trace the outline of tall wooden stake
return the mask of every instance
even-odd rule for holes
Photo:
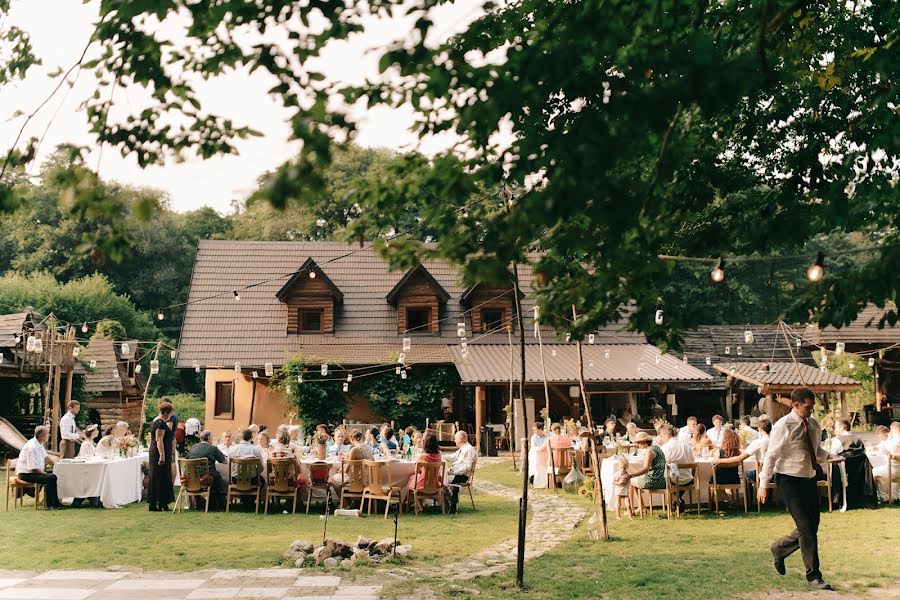
[[[525,405],[525,378],[526,374],[525,357],[525,339],[523,318],[521,308],[519,280],[517,264],[513,263],[514,294],[520,338],[520,368],[519,393],[523,406],[523,428],[525,433],[523,447],[522,474],[523,472],[522,495],[520,506],[518,533],[518,544],[516,574],[516,583],[519,588],[524,588],[525,539],[527,519],[528,485],[529,460],[528,456],[529,448],[527,433],[528,429],[528,415]]]
[[[514,359],[512,339],[512,327],[511,322],[507,326],[509,345],[509,354],[510,378],[509,395],[510,409],[507,414],[506,425],[507,440],[508,440],[510,452],[512,457],[514,470],[518,470],[516,464],[515,439],[515,420],[514,391]]]
[[[542,338],[539,325],[539,307],[535,306],[534,313],[535,330],[539,344],[539,354],[542,371],[543,383],[545,397],[546,421],[549,421],[549,408],[550,406],[549,391],[542,345]],[[555,466],[555,462],[551,440],[547,431],[548,438],[547,439],[549,460],[551,469],[551,476],[553,491],[556,492],[556,482],[555,477],[556,473]]]
[[[605,501],[600,474],[600,462],[594,437],[595,433],[595,429],[591,411],[590,402],[586,392],[586,388],[584,380],[584,375],[582,345],[579,339],[576,344],[577,348],[578,368],[579,382],[581,393],[585,406],[585,414],[590,434],[591,457],[592,469],[594,473],[595,481],[595,502],[599,502],[599,510],[601,515],[602,529],[602,535],[608,542],[609,536]],[[573,322],[577,320],[578,316],[574,305],[572,306]]]

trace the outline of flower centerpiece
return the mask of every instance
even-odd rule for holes
[[[115,447],[119,456],[121,457],[132,456],[138,444],[134,436],[127,435],[115,439]]]

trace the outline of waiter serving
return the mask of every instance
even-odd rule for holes
[[[60,447],[60,454],[61,458],[75,458],[78,449],[77,445],[84,437],[82,433],[78,430],[75,417],[80,411],[80,403],[75,400],[70,400],[67,405],[68,412],[60,418],[59,425],[61,438]]]
[[[781,575],[785,574],[785,559],[799,548],[803,559],[808,584],[812,589],[831,590],[831,586],[824,582],[819,567],[817,532],[820,518],[818,490],[816,482],[817,466],[820,461],[839,462],[844,458],[832,455],[819,445],[821,438],[821,425],[811,417],[816,395],[809,388],[801,387],[794,390],[791,395],[792,411],[774,424],[770,433],[768,449],[765,455],[758,493],[758,502],[765,503],[768,493],[767,485],[773,478],[782,499],[797,527],[789,534],[770,545],[776,571]]]

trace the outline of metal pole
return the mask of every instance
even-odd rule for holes
[[[519,588],[524,588],[525,539],[527,519],[528,485],[528,466],[529,462],[528,455],[529,450],[527,433],[528,429],[528,416],[525,407],[525,378],[526,374],[525,357],[525,341],[524,326],[519,293],[520,293],[518,270],[517,266],[514,262],[513,266],[515,303],[520,336],[520,366],[519,395],[523,403],[523,428],[526,433],[524,438],[522,469],[523,476],[518,531],[518,544],[516,574],[516,583]]]
[[[546,414],[545,423],[548,421],[552,422],[549,416],[550,401],[548,385],[542,345],[542,338],[539,325],[539,307],[535,305],[534,310],[535,331],[539,344],[539,352],[542,371],[543,383],[545,395],[545,404]],[[555,462],[551,440],[549,431],[547,433],[548,437],[547,439],[548,449],[554,493],[556,492],[556,479]]]

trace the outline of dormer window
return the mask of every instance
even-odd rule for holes
[[[386,297],[387,302],[397,308],[397,321],[398,334],[425,335],[434,335],[440,333],[439,319],[440,308],[450,297],[446,291],[435,279],[424,266],[420,265],[409,270],[394,287]]]
[[[343,302],[343,294],[310,257],[304,263],[276,295],[287,307],[287,319],[286,328],[288,334],[314,334],[333,333],[336,308]]]
[[[515,330],[515,308],[514,287],[490,287],[485,285],[477,284],[466,289],[459,300],[462,306],[470,308],[471,312],[472,331],[476,333],[485,333],[503,331],[510,325]],[[520,293],[520,299],[524,295]]]
[[[485,308],[481,310],[481,320],[483,324],[484,331],[495,331],[505,327],[505,310],[502,308]]]

